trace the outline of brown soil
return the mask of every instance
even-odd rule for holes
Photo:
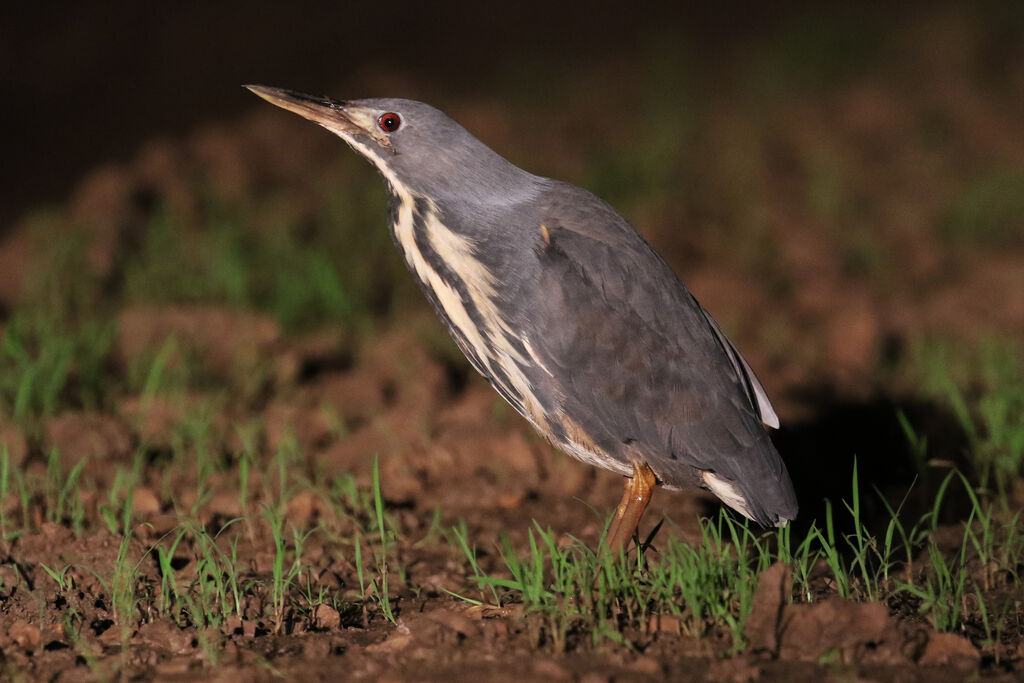
[[[278,633],[267,615],[267,595],[259,593],[246,599],[243,618],[231,617],[209,634],[157,617],[133,619],[125,630],[109,595],[120,538],[102,529],[78,537],[66,526],[49,523],[39,505],[30,506],[32,532],[15,539],[4,552],[0,643],[7,664],[38,679],[106,677],[120,671],[143,678],[202,680],[333,679],[340,673],[357,680],[579,680],[710,679],[730,681],[815,680],[853,674],[875,680],[961,680],[980,671],[994,678],[1017,676],[1019,637],[1002,644],[998,667],[964,636],[935,633],[918,618],[899,617],[882,603],[852,603],[831,596],[813,604],[788,604],[781,587],[789,583],[781,564],[763,573],[748,624],[749,649],[730,656],[728,636],[713,630],[700,638],[682,635],[674,617],[655,619],[637,639],[639,650],[606,645],[594,651],[582,646],[560,654],[539,646],[528,616],[515,609],[484,609],[461,602],[447,593],[474,594],[463,562],[447,544],[431,534],[431,515],[438,509],[444,526],[465,519],[485,571],[500,572],[500,561],[491,548],[503,532],[521,549],[532,521],[596,544],[603,518],[587,507],[606,512],[618,501],[620,477],[573,462],[546,445],[475,376],[462,387],[453,387],[441,362],[407,331],[391,331],[349,348],[338,334],[282,341],[269,323],[225,310],[177,308],[126,312],[120,352],[127,359],[137,338],[158,322],[212,364],[225,360],[232,344],[208,332],[211,315],[220,327],[264,331],[251,337],[274,345],[276,389],[265,403],[261,469],[273,471],[272,452],[288,434],[295,434],[306,457],[301,469],[351,473],[364,488],[370,484],[371,453],[379,454],[386,503],[402,529],[397,555],[407,569],[406,585],[392,594],[398,622],[392,625],[371,609],[369,621],[354,601],[341,611],[325,603],[303,617],[297,611]],[[274,542],[254,506],[241,509],[237,481],[212,475],[212,495],[197,502],[195,472],[162,470],[154,464],[133,493],[132,508],[139,523],[125,557],[151,585],[159,585],[159,568],[149,549],[178,524],[174,512],[196,506],[198,518],[214,530],[237,515],[250,514],[236,551],[249,577],[269,577]],[[83,480],[109,486],[113,464],[129,462],[132,449],[144,443],[155,455],[175,442],[175,424],[203,396],[184,396],[178,404],[160,397],[139,422],[139,399],[126,399],[116,414],[66,412],[47,421],[42,443],[59,448],[69,466],[85,458]],[[352,558],[325,536],[313,534],[303,551],[317,585],[351,597],[358,583]],[[644,529],[665,516],[676,522],[668,533],[695,539],[697,518],[716,509],[713,499],[699,493],[658,493]],[[351,531],[352,520],[338,515],[315,490],[294,492],[285,505],[287,519],[300,526],[317,520],[327,528]],[[213,416],[214,451],[229,457],[243,448],[230,427],[251,418],[225,404]],[[341,355],[351,360],[305,378],[295,369]],[[196,574],[195,562],[183,546],[176,569],[180,582]],[[70,609],[87,625],[73,642],[63,629]],[[4,430],[16,459],[25,457],[23,438],[9,425]],[[68,568],[64,590],[46,575],[44,568]],[[25,463],[29,471],[46,469],[34,454]],[[93,512],[102,500],[85,500]],[[213,656],[203,648],[216,641]]]

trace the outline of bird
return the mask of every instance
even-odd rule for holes
[[[394,242],[427,298],[470,363],[508,403],[553,444],[578,460],[626,476],[622,497],[603,536],[604,547],[618,551],[629,549],[654,489],[704,488],[736,511],[764,527],[783,526],[796,518],[798,505],[789,473],[768,432],[780,422],[758,378],[719,326],[648,242],[611,206],[584,188],[527,172],[509,162],[440,110],[422,102],[395,98],[341,100],[262,85],[246,85],[258,97],[326,128],[374,166],[387,185],[389,228]]]

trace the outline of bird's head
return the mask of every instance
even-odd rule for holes
[[[426,104],[412,100],[391,98],[342,101],[323,96],[313,96],[289,90],[250,84],[248,89],[269,102],[311,120],[339,136],[355,150],[374,164],[396,191],[408,190],[438,200],[450,192],[464,197],[468,193],[514,195],[515,184],[533,177],[503,159],[444,113]]]

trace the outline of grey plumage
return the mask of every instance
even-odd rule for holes
[[[512,405],[560,447],[587,461],[628,475],[633,462],[645,462],[666,487],[705,486],[761,525],[782,524],[796,517],[797,504],[788,473],[765,428],[779,423],[759,382],[727,338],[662,259],[622,216],[593,194],[568,184],[533,175],[512,165],[435,108],[409,100],[382,99],[341,102],[275,90],[345,114],[343,123],[302,110],[304,101],[289,107],[333,130],[377,166],[389,184],[394,239],[432,303],[471,362]],[[363,121],[393,111],[401,117],[401,126],[384,138]]]

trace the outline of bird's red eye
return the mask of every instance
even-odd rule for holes
[[[401,118],[397,113],[389,112],[381,115],[378,119],[378,125],[385,133],[391,133],[397,130],[401,124]]]

